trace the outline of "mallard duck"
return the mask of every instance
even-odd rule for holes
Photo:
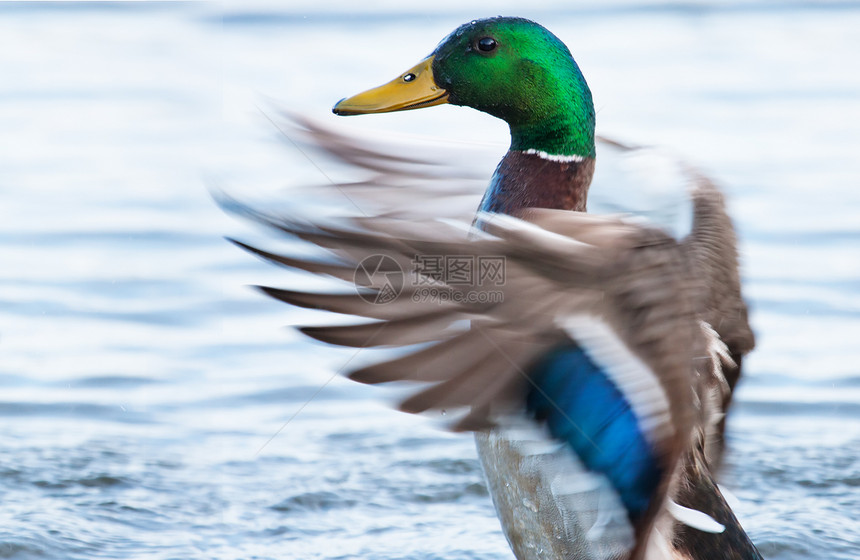
[[[263,287],[265,293],[291,304],[373,319],[359,324],[302,328],[303,333],[328,343],[356,347],[409,347],[407,354],[350,373],[352,379],[366,383],[409,381],[428,385],[401,404],[406,412],[463,410],[451,428],[475,432],[479,455],[502,527],[516,558],[761,559],[713,479],[721,451],[724,416],[741,369],[741,359],[754,346],[739,282],[735,235],[719,190],[697,171],[684,166],[692,228],[679,239],[660,227],[622,216],[584,214],[595,162],[594,110],[588,85],[566,46],[544,27],[526,19],[499,17],[465,23],[443,40],[431,55],[387,84],[336,103],[334,113],[344,115],[400,111],[449,103],[471,107],[505,120],[510,125],[511,146],[492,176],[473,225],[374,216],[319,223],[244,209],[246,215],[332,252],[333,258],[319,260],[273,253],[236,243],[271,262],[359,284],[355,293],[314,293]],[[503,277],[481,284],[414,269],[422,256],[455,256],[473,264],[491,256],[503,263]],[[358,281],[356,266],[377,259],[366,281]],[[433,288],[436,298],[422,301],[419,283]],[[399,272],[402,278],[393,294],[390,279]],[[471,297],[492,290],[496,298]]]

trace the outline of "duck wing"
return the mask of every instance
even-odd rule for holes
[[[291,199],[312,198],[326,208],[337,208],[363,216],[395,216],[402,219],[455,219],[468,222],[474,215],[494,167],[506,148],[502,145],[458,143],[411,135],[399,135],[389,132],[348,132],[342,127],[333,127],[291,112],[278,110],[269,118],[277,128],[280,136],[292,149],[298,148],[322,173],[325,180],[305,187],[290,188]]]
[[[399,357],[351,372],[348,377],[364,383],[411,382],[421,386],[399,406],[406,412],[447,411],[454,430],[478,431],[523,419],[557,449],[552,453],[523,453],[527,440],[504,439],[486,445],[508,445],[519,457],[534,459],[535,483],[543,484],[529,522],[516,521],[524,530],[506,528],[516,551],[533,547],[533,539],[550,535],[567,555],[573,547],[588,546],[592,558],[610,558],[622,553],[642,558],[664,509],[680,459],[689,448],[700,417],[699,379],[713,364],[697,364],[707,345],[696,310],[696,288],[686,247],[662,231],[617,218],[548,210],[530,210],[523,220],[501,215],[484,215],[482,230],[451,222],[406,220],[387,217],[337,219],[321,223],[264,213],[227,199],[222,204],[283,234],[316,245],[326,252],[321,258],[242,247],[275,264],[341,279],[353,284],[352,290],[322,293],[263,287],[267,294],[293,305],[363,318],[362,322],[301,328],[306,335],[331,344],[360,348],[404,348]],[[461,275],[422,266],[441,257],[445,263],[459,262]],[[578,465],[573,473],[591,473],[592,487],[583,489],[580,478],[570,475],[572,462]],[[520,516],[522,504],[510,512]]]
[[[700,318],[711,329],[710,344],[711,352],[720,363],[720,368],[714,368],[709,379],[708,399],[712,402],[712,413],[707,422],[705,454],[713,470],[720,465],[724,447],[725,420],[732,400],[733,392],[740,378],[744,356],[755,347],[755,338],[749,323],[747,306],[741,292],[736,234],[730,218],[726,212],[723,194],[707,178],[699,177],[700,187],[691,193],[694,207],[692,232],[683,240],[684,250],[689,256],[698,286],[698,305]]]
[[[721,363],[709,376],[706,399],[711,403],[707,434],[706,455],[713,470],[720,466],[724,445],[725,418],[730,406],[734,389],[741,375],[743,357],[755,347],[755,338],[749,323],[748,308],[742,296],[739,270],[738,245],[735,229],[726,209],[724,195],[708,177],[676,155],[662,149],[626,144],[603,138],[604,153],[612,153],[616,156],[611,165],[598,166],[595,184],[606,184],[606,189],[593,186],[590,209],[600,212],[628,213],[649,224],[668,232],[681,242],[689,258],[697,286],[697,313],[704,324],[711,354]]]
[[[599,163],[588,195],[590,212],[630,216],[639,224],[663,230],[681,242],[696,272],[698,295],[697,312],[728,348],[720,372],[714,374],[710,382],[714,412],[708,437],[707,454],[714,466],[719,465],[724,445],[725,417],[742,368],[743,358],[756,344],[748,319],[748,309],[741,295],[736,233],[726,210],[722,194],[711,181],[677,155],[662,149],[625,143],[606,137],[597,137]],[[286,141],[313,155],[314,165],[324,169],[343,167],[351,179],[335,181],[325,172],[327,182],[291,190],[290,200],[301,201],[284,209],[299,215],[308,211],[304,204],[309,198],[324,209],[340,208],[338,216],[386,216],[401,219],[471,221],[483,195],[491,170],[505,146],[439,141],[421,137],[349,133],[298,114],[276,109],[273,121]]]

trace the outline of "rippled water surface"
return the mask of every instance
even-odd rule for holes
[[[860,223],[860,72],[860,5],[855,3],[701,2],[687,4],[532,2],[526,11],[509,1],[491,13],[454,2],[408,9],[389,2],[358,13],[354,2],[291,4],[0,4],[0,450],[0,558],[253,558],[482,559],[511,558],[490,504],[470,438],[441,432],[432,422],[391,411],[387,392],[351,384],[336,375],[352,355],[315,345],[282,326],[308,317],[262,297],[246,284],[282,284],[283,275],[225,243],[224,234],[258,240],[262,234],[221,213],[207,191],[214,184],[252,195],[277,193],[286,184],[320,180],[319,171],[280,138],[258,108],[270,98],[322,120],[338,98],[389,79],[416,62],[460,22],[502,11],[541,20],[566,41],[592,84],[601,132],[675,147],[705,166],[726,187],[741,234],[746,286],[759,339],[731,421],[731,448],[723,483],[739,497],[738,515],[767,559],[856,559],[860,537]],[[397,130],[504,145],[506,127],[466,108],[442,107],[431,110],[343,121],[346,127]]]

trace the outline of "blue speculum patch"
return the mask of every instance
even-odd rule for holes
[[[539,420],[545,422],[551,434],[569,445],[588,469],[605,474],[617,491],[632,521],[638,520],[648,507],[661,478],[661,470],[650,444],[645,437],[630,403],[602,369],[590,359],[583,349],[572,342],[555,348],[534,365],[530,372],[534,385],[527,401],[528,410]]]

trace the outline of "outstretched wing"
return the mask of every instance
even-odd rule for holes
[[[356,218],[320,224],[266,215],[232,203],[233,208],[279,231],[326,249],[329,258],[313,259],[293,254],[278,254],[239,244],[270,262],[357,283],[356,289],[325,294],[263,287],[264,292],[289,304],[366,318],[354,324],[302,328],[304,334],[332,344],[356,347],[404,347],[408,350],[398,358],[351,372],[350,378],[366,383],[404,381],[421,383],[421,387],[400,405],[406,411],[446,410],[455,418],[454,430],[481,430],[518,413],[531,418],[590,472],[599,474],[614,498],[615,524],[630,527],[628,544],[642,546],[660,509],[679,456],[688,446],[695,419],[693,358],[700,340],[684,249],[665,233],[621,220],[562,211],[532,210],[526,221],[499,215],[483,215],[482,231],[449,222],[420,222],[390,218]],[[503,275],[468,278],[421,268],[420,263],[436,258],[462,263],[501,262]],[[605,542],[619,542],[605,531]]]
[[[344,212],[362,216],[395,216],[399,218],[472,220],[493,169],[505,148],[501,145],[457,144],[426,137],[349,133],[297,114],[281,111],[275,120],[282,139],[302,150],[326,176],[319,183],[289,190],[292,198],[315,199],[327,208],[342,208]],[[345,170],[347,179],[341,177],[338,170]]]
[[[598,162],[589,195],[589,211],[601,214],[621,214],[633,216],[637,222],[663,230],[677,239],[683,239],[684,250],[692,264],[698,284],[698,313],[718,337],[711,349],[727,346],[728,354],[720,360],[723,368],[709,378],[712,408],[707,438],[708,457],[717,466],[722,452],[725,418],[734,388],[740,376],[743,357],[754,347],[754,338],[748,320],[748,312],[740,290],[736,236],[719,190],[705,177],[675,155],[658,149],[624,143],[598,136]],[[471,221],[499,155],[499,145],[456,144],[413,137],[396,138],[383,135],[361,136],[349,134],[298,115],[281,111],[278,126],[286,137],[318,155],[321,167],[342,165],[353,172],[353,180],[315,185],[307,190],[305,199],[312,198],[328,208],[340,206],[346,215],[396,217],[402,219]]]

